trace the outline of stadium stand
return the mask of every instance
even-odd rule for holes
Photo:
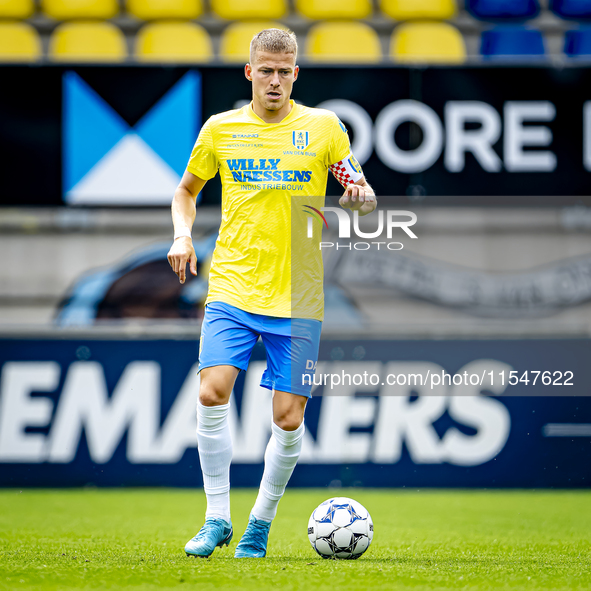
[[[162,62],[205,62],[213,59],[213,52],[212,43],[209,35],[203,27],[197,24],[189,22],[161,22],[146,24],[137,34],[135,40],[135,54],[139,61]]]
[[[372,13],[372,5],[371,0],[296,0],[295,5],[297,11],[303,16],[309,19],[319,20],[328,19],[364,19],[370,17]]]
[[[392,18],[398,20],[421,19],[429,19],[442,20],[452,18],[456,13],[456,4],[455,0],[381,0],[380,5],[382,12]]]
[[[109,22],[74,22],[70,23],[63,23],[56,28],[50,37],[49,55],[51,59],[59,61],[112,62],[123,61],[127,55],[127,47],[125,37],[119,28]]]
[[[228,25],[223,32],[221,37],[219,54],[221,59],[226,62],[233,63],[241,62],[244,63],[249,60],[249,45],[252,38],[256,33],[265,28],[285,28],[281,23],[269,21],[248,21],[246,22],[238,22]]]
[[[25,19],[31,17],[35,8],[33,0],[0,0],[0,19]]]
[[[537,0],[466,0],[466,9],[476,18],[486,20],[521,20],[530,19],[536,17],[540,11],[540,7]]]
[[[203,12],[202,0],[127,0],[126,7],[129,14],[143,20],[174,19],[185,19],[187,20],[199,18]]]
[[[481,39],[481,53],[484,58],[493,59],[518,58],[522,59],[529,58],[539,58],[545,56],[545,48],[543,36],[539,30],[515,25],[513,26],[499,26],[487,31],[483,31]]]
[[[221,18],[230,20],[249,19],[279,19],[284,17],[287,12],[287,4],[286,0],[211,0],[211,8],[214,13]]]
[[[397,26],[392,34],[390,46],[390,56],[397,62],[455,63],[463,63],[466,58],[466,49],[462,35],[455,27],[447,23],[439,22],[408,22]]]
[[[379,38],[375,30],[365,23],[354,21],[342,22],[325,22],[316,24],[311,27],[306,38],[304,55],[311,61],[315,62],[348,63],[366,63],[379,62],[382,57],[381,47]]]
[[[550,9],[558,16],[565,19],[591,19],[591,0],[551,0]]]
[[[41,44],[39,36],[36,30],[30,25],[26,23],[14,22],[2,22],[0,25],[0,61],[5,62],[27,62],[37,60],[41,55]]]
[[[119,5],[117,0],[42,0],[41,7],[43,13],[47,16],[57,20],[88,19],[110,19],[117,15],[119,11]]]
[[[569,32],[569,21],[584,24],[591,19],[591,0],[0,0],[0,22],[7,27],[0,60],[55,58],[55,43],[65,22],[111,22],[124,36],[125,46],[135,50],[109,49],[104,60],[147,61],[179,61],[239,63],[247,59],[247,47],[257,28],[269,25],[293,29],[301,42],[300,60],[327,63],[394,61],[398,62],[455,63],[509,56],[514,60],[545,56],[549,60],[563,60],[586,55],[586,32]],[[349,39],[338,51],[338,40],[331,40],[332,31],[343,23],[352,24],[362,37]],[[173,29],[143,28],[148,23],[175,23],[192,22],[195,26],[179,27],[179,39],[173,39],[168,32]],[[505,31],[495,28],[488,33],[489,23],[496,25],[527,25],[529,32]],[[11,23],[24,20],[35,29],[11,28]],[[98,62],[103,60],[98,52],[92,59]],[[111,47],[113,40],[101,42]],[[121,37],[110,29],[110,36]]]
[[[591,59],[591,28],[586,27],[576,30],[567,31],[565,35],[564,50],[565,55],[571,58],[580,58]]]

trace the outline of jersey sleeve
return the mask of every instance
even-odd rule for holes
[[[329,168],[336,180],[346,189],[348,185],[353,184],[364,176],[360,165],[352,154],[347,131],[345,127],[338,117],[334,117],[336,125],[333,129],[329,150],[328,160]]]
[[[328,167],[346,158],[350,152],[350,145],[348,133],[346,127],[335,114],[333,121],[331,132],[331,138],[328,153]]]
[[[203,126],[200,132],[191,154],[187,167],[187,171],[204,180],[208,180],[214,177],[218,170],[219,166],[219,162],[214,147],[210,123],[208,120]]]

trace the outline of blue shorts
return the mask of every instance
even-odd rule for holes
[[[223,302],[212,302],[206,306],[201,332],[199,359],[199,372],[204,368],[221,365],[230,365],[246,371],[255,344],[260,336],[266,348],[267,366],[263,374],[260,385],[271,390],[283,391],[307,397],[311,397],[311,381],[317,362],[322,322],[317,320],[283,318],[249,313]]]

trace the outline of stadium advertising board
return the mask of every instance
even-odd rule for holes
[[[475,340],[439,341],[323,340],[312,397],[306,416],[307,429],[302,455],[291,482],[295,486],[352,485],[414,487],[434,486],[477,487],[587,487],[590,482],[591,400],[586,384],[590,383],[589,340]],[[195,433],[195,408],[198,388],[196,340],[7,340],[0,341],[0,486],[159,485],[192,486],[201,484]],[[263,467],[263,457],[271,426],[271,393],[258,385],[265,364],[263,348],[256,346],[248,373],[240,375],[234,392],[230,419],[234,451],[231,482],[236,486],[257,486]]]
[[[433,67],[425,68],[375,67],[351,68],[304,66],[294,87],[293,98],[307,105],[333,109],[350,130],[354,152],[378,194],[398,195],[401,202],[437,204],[555,205],[579,203],[588,197],[591,166],[591,69],[583,67]],[[3,66],[0,93],[0,140],[5,147],[4,165],[14,173],[3,178],[0,188],[2,204],[155,205],[168,204],[202,122],[214,113],[234,108],[250,98],[251,88],[239,67],[202,67],[198,69],[167,67],[35,67]],[[22,180],[32,168],[44,182],[44,191],[23,192]],[[217,179],[206,186],[202,203],[219,203],[220,189]],[[331,178],[328,193],[339,193],[339,186]],[[310,150],[315,139],[308,137]],[[37,90],[43,88],[42,101]]]

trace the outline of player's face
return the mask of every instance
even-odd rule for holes
[[[299,68],[295,64],[295,55],[286,53],[275,53],[260,51],[256,53],[254,63],[246,65],[245,72],[247,78],[253,82],[253,100],[265,110],[274,112],[288,109],[289,101],[294,81],[297,79]]]

